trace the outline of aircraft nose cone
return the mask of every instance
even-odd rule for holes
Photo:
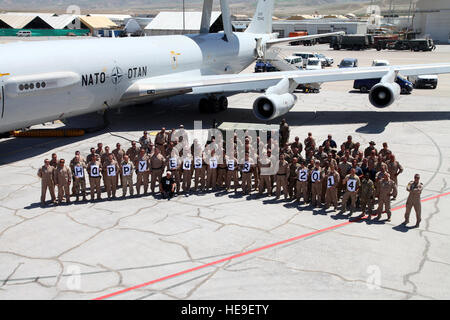
[[[267,103],[263,105],[263,110],[266,111],[270,111],[271,110],[271,106]]]
[[[381,99],[385,99],[386,97],[386,93],[384,92],[380,92],[378,95],[379,98]]]

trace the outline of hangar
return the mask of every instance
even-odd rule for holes
[[[158,35],[190,34],[199,33],[202,17],[202,12],[180,12],[172,12],[162,11],[150,22],[144,30],[145,34],[149,36]],[[213,11],[211,17],[210,32],[217,32],[224,29],[221,16],[221,12]]]
[[[52,29],[52,26],[45,21],[45,20],[40,17],[36,15],[17,15],[1,14],[0,17],[1,25],[6,26],[5,29]]]

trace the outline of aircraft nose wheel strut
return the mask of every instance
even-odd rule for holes
[[[228,107],[228,101],[227,97],[223,96],[219,98],[215,97],[216,96],[212,96],[208,98],[202,98],[199,102],[199,109],[200,113],[218,113],[222,111],[226,111]]]

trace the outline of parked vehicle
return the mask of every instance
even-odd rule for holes
[[[369,92],[372,88],[374,86],[380,82],[382,78],[376,78],[374,79],[363,79],[355,80],[354,83],[353,88],[359,90],[363,93],[365,93]],[[412,92],[413,88],[413,84],[401,75],[398,75],[395,82],[400,86],[402,95],[403,94],[409,94]]]
[[[399,39],[399,35],[397,34],[384,34],[380,35],[374,35],[374,48],[377,48],[379,43],[385,41],[389,41],[393,42],[398,40]]]
[[[299,69],[303,69],[304,63],[302,57],[296,56],[289,56],[284,59],[286,62],[292,65],[294,65]]]
[[[414,39],[412,40],[395,40],[397,41],[389,40],[382,40],[377,42],[376,49],[379,51],[383,49],[392,50],[400,50],[423,51],[431,51],[437,49],[432,39]]]
[[[379,41],[377,45],[377,50],[380,51],[381,49],[396,50],[410,50],[410,44],[408,40],[398,40],[394,41],[390,40],[385,40],[383,41]]]
[[[304,31],[299,31],[297,32],[291,32],[289,33],[289,37],[293,37],[306,36],[308,35],[308,32]],[[301,44],[301,41],[292,41],[294,42],[290,42],[291,47],[292,46],[299,45]]]
[[[414,40],[409,40],[410,46],[411,51],[431,51],[436,49],[436,45],[435,47],[434,42],[432,39],[412,39]]]
[[[298,85],[297,89],[300,90],[301,90],[305,93],[319,93],[321,88],[321,84],[319,83],[311,83],[309,84],[302,84]]]
[[[317,58],[309,58],[306,66],[306,70],[318,70],[322,69],[322,65],[321,61]]]
[[[374,41],[373,35],[365,34],[360,35],[342,35],[334,36],[330,43],[330,48],[333,48],[335,50],[347,49],[352,50],[363,50],[368,49],[373,47]]]
[[[325,67],[329,67],[330,66],[334,63],[334,59],[326,56],[323,54],[316,54],[316,57],[320,59],[322,61],[322,65]]]
[[[303,40],[301,41],[304,46],[311,46],[317,44],[318,40],[317,42],[317,39],[311,39],[309,40]]]
[[[261,59],[260,59],[256,62],[255,69],[255,73],[262,72],[271,72],[278,71],[275,67],[268,62],[266,62]]]
[[[388,66],[391,64],[386,60],[373,60],[372,65],[373,66]]]
[[[305,68],[308,60],[308,59],[312,58],[316,58],[315,54],[311,53],[297,52],[292,54],[295,56],[302,57],[303,61],[303,65]]]
[[[30,37],[32,36],[32,32],[28,30],[22,30],[18,31],[16,35],[19,37]]]
[[[340,68],[351,68],[358,67],[358,60],[355,58],[344,58],[338,66]]]
[[[419,88],[417,89],[424,88],[429,88],[434,89],[437,87],[438,81],[438,76],[436,75],[421,75],[419,76],[408,76],[408,81],[409,81],[413,84],[414,88]]]

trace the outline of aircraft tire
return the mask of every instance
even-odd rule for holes
[[[219,103],[219,100],[215,98],[210,98],[208,101],[209,106],[208,108],[210,113],[217,113],[221,111]]]
[[[227,97],[223,96],[221,97],[220,97],[218,102],[220,109],[220,111],[226,111],[228,108],[228,101]]]
[[[199,101],[199,109],[200,113],[207,113],[209,108],[209,101],[207,99],[203,98]]]

